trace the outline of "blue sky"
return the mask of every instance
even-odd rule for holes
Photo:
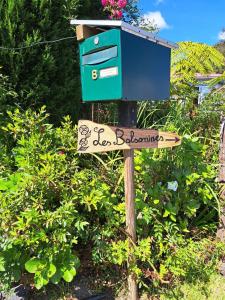
[[[181,41],[187,41],[202,42],[210,44],[214,44],[219,41],[219,36],[225,40],[225,34],[221,34],[222,28],[225,28],[225,0],[153,0],[140,0],[139,5],[144,15],[145,13],[150,19],[154,18],[156,24],[157,22],[161,28],[159,35],[163,38],[176,42]]]

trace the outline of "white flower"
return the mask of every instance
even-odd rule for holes
[[[168,184],[167,189],[170,190],[177,191],[178,187],[178,182],[177,181],[174,181],[166,183]]]
[[[138,216],[137,214],[137,219],[142,219],[143,217],[141,212],[139,212]]]

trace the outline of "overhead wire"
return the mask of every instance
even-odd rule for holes
[[[66,37],[53,40],[47,41],[43,41],[32,43],[30,45],[18,47],[8,47],[0,46],[0,50],[5,50],[9,51],[10,49],[10,51],[21,50],[31,48],[39,45],[48,44],[56,43],[64,40],[73,39],[76,37],[74,36],[69,36],[71,37]]]

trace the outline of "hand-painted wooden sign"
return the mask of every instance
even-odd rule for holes
[[[78,153],[88,153],[103,152],[115,150],[137,149],[146,148],[164,148],[177,146],[181,144],[181,138],[177,134],[168,132],[162,132],[157,130],[143,129],[124,128],[118,127],[113,127],[105,125],[95,123],[91,121],[85,120],[81,120],[78,124]]]

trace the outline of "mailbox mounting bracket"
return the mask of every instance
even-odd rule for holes
[[[135,128],[137,124],[137,102],[135,101],[129,101],[123,102],[125,101],[120,101],[118,107],[118,116],[119,126],[124,127],[131,127]]]
[[[92,36],[100,33],[104,31],[105,30],[103,30],[99,28],[91,27],[87,25],[79,24],[81,25],[76,26],[76,33],[77,39],[80,43],[83,40],[88,38]]]

